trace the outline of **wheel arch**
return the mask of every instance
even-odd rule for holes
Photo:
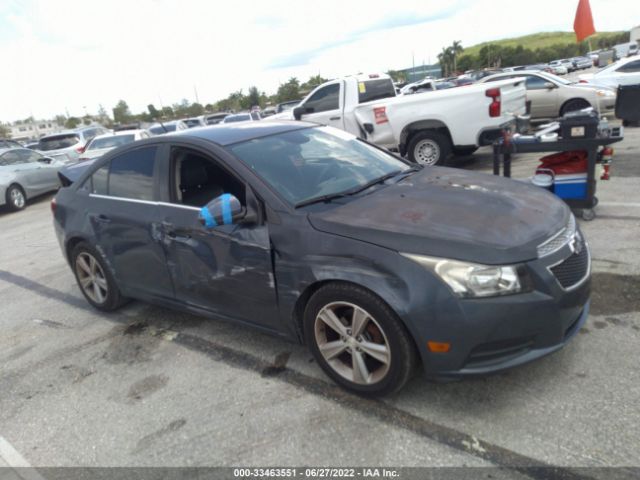
[[[430,130],[439,132],[445,135],[449,140],[453,147],[453,141],[450,130],[446,124],[440,120],[432,119],[426,119],[424,120],[419,120],[411,123],[404,127],[400,136],[399,148],[401,155],[405,155],[407,152],[407,148],[413,136],[420,132]]]
[[[592,106],[591,102],[587,99],[583,97],[573,97],[563,102],[563,103],[560,108],[559,112],[559,116],[560,116],[564,115],[565,111],[564,111],[566,107],[570,102],[579,101],[586,103],[588,106]]]

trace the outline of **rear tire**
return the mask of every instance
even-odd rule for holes
[[[411,137],[408,147],[408,156],[411,161],[420,164],[429,166],[436,165],[443,165],[451,154],[452,150],[451,142],[447,135],[434,130],[426,130],[417,133]]]
[[[22,210],[26,207],[26,203],[27,199],[24,191],[20,185],[12,184],[6,191],[6,203],[10,211],[17,211]]]
[[[327,375],[343,388],[364,396],[384,396],[398,391],[405,385],[415,371],[418,355],[412,339],[401,321],[390,307],[378,297],[364,288],[349,283],[331,283],[322,287],[310,297],[304,312],[304,333],[306,342],[317,362]]]
[[[94,248],[85,242],[81,242],[73,248],[71,256],[71,266],[81,291],[88,302],[96,309],[107,312],[115,310],[125,303],[126,299],[122,297],[113,276],[107,266],[101,254]]]

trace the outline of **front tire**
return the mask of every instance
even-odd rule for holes
[[[578,98],[569,100],[563,105],[561,109],[560,116],[562,116],[566,113],[579,110],[590,107],[591,105],[589,102],[583,99]]]
[[[377,296],[363,288],[348,283],[332,283],[322,287],[311,296],[304,313],[304,327],[305,339],[315,359],[328,376],[341,386],[358,394],[368,396],[382,396],[394,393],[401,389],[413,374],[417,361],[416,348],[406,329],[393,310]]]
[[[106,266],[102,257],[97,250],[85,242],[81,242],[73,248],[71,256],[71,264],[79,287],[87,301],[95,308],[102,311],[112,311],[120,307],[124,302],[113,276],[110,271]]]
[[[408,147],[408,155],[410,160],[416,163],[429,166],[436,165],[443,165],[450,155],[452,150],[451,142],[447,135],[437,131],[427,130],[419,132],[411,137]]]
[[[6,203],[8,207],[11,211],[18,211],[24,209],[26,206],[26,195],[23,189],[17,184],[13,184],[7,189],[6,194]]]

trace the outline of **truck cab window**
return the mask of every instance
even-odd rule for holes
[[[309,100],[304,104],[305,108],[312,108],[314,113],[340,109],[339,108],[339,101],[340,83],[334,83],[322,88],[315,92]]]

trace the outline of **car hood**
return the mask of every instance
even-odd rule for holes
[[[467,172],[462,170],[439,167],[428,167],[398,183],[384,187],[326,211],[309,213],[309,221],[316,230],[357,239],[398,251],[489,264],[502,264],[523,262],[537,257],[537,246],[564,227],[569,221],[570,211],[564,203],[548,191],[526,183],[490,175]]]
[[[116,147],[111,147],[107,148],[89,150],[85,150],[80,156],[80,160],[85,160],[96,159],[100,157],[111,150],[112,150]]]

